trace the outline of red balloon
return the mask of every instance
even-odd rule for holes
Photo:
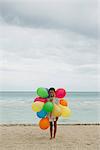
[[[61,89],[57,89],[56,92],[56,96],[57,98],[61,98],[65,97],[66,93],[66,91],[64,89],[60,88]]]
[[[44,98],[39,97],[35,98],[34,102],[38,101],[46,103],[47,101],[47,99],[45,98]]]

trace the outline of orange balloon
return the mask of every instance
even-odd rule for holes
[[[68,106],[68,102],[66,100],[62,99],[59,101],[60,104],[64,106]]]
[[[40,128],[44,130],[48,128],[49,128],[50,125],[48,117],[44,118],[42,118],[39,123]]]

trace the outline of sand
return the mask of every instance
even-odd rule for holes
[[[39,128],[38,126],[28,125],[13,125],[15,126],[7,125],[0,125],[0,150],[99,150],[100,148],[99,144],[100,142],[100,133],[99,135],[100,129],[100,125],[59,125],[58,127],[56,139],[49,140],[49,129],[44,131]]]

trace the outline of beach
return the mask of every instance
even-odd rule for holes
[[[99,112],[100,104],[99,106],[100,98],[100,92],[71,92],[67,93],[67,95],[65,99],[69,100],[69,107],[72,111],[72,116],[68,118],[66,118],[60,117],[58,121],[58,127],[57,132],[56,139],[54,139],[50,140],[49,129],[48,129],[44,131],[40,129],[38,125],[40,118],[38,118],[35,112],[33,112],[31,107],[33,101],[36,96],[36,92],[1,92],[0,95],[0,150],[99,150],[100,148],[99,146],[100,140],[99,141],[100,135],[100,126],[99,122],[100,122]]]
[[[72,125],[58,125],[57,134],[55,139],[50,140],[49,137],[49,129],[48,129],[44,131],[40,129],[37,125],[25,124],[19,125],[15,124],[17,125],[0,125],[0,150],[99,150],[100,136],[100,125]]]

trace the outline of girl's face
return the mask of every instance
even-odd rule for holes
[[[50,90],[49,93],[50,97],[55,97],[55,92],[52,90]]]

